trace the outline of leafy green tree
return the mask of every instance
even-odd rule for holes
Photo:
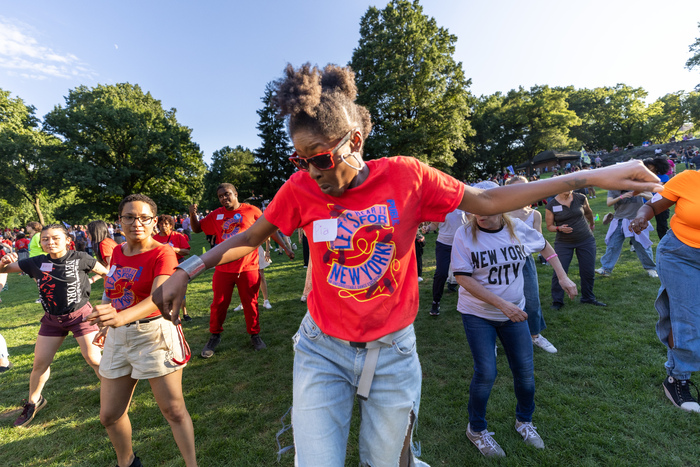
[[[610,150],[616,145],[621,147],[631,142],[635,145],[640,145],[645,139],[654,139],[654,132],[650,125],[650,121],[658,116],[662,109],[663,105],[659,103],[653,103],[649,106],[644,102],[648,94],[643,88],[636,88],[623,84],[618,84],[613,87],[575,90],[571,88],[566,88],[562,90],[568,93],[567,100],[571,109],[575,112],[582,122],[572,128],[572,134],[590,149],[605,149]]]
[[[248,198],[259,195],[254,190],[259,185],[256,181],[256,169],[254,165],[254,155],[250,150],[239,145],[234,148],[227,146],[213,153],[211,166],[204,177],[204,193],[202,201],[202,208],[212,210],[220,207],[217,195],[217,187],[222,183],[232,183],[236,188],[238,193],[239,201],[243,201]]]
[[[418,0],[393,0],[382,10],[371,6],[361,19],[359,43],[349,63],[355,72],[358,89],[358,102],[368,108],[373,120],[374,128],[366,143],[365,150],[369,158],[399,155],[412,156],[442,169],[448,169],[455,162],[454,151],[465,147],[464,137],[471,132],[468,119],[470,95],[468,89],[471,81],[464,77],[462,66],[453,59],[457,37],[437,25],[435,19],[424,15]]]
[[[470,114],[470,125],[474,131],[465,138],[466,149],[459,149],[454,153],[457,161],[452,168],[453,174],[464,180],[472,180],[485,177],[490,174],[494,174],[505,166],[510,166],[506,135],[507,130],[503,124],[502,117],[502,110],[505,98],[498,92],[492,95],[482,96],[474,101]]]
[[[689,110],[684,104],[687,95],[682,91],[667,94],[661,97],[647,109],[648,119],[646,126],[649,130],[650,138],[657,142],[667,142],[673,137],[678,137],[682,126],[689,121]]]
[[[55,148],[61,143],[58,139],[42,131],[35,116],[35,107],[26,105],[21,98],[10,98],[10,92],[0,89],[0,196],[12,205],[19,205],[26,201],[31,204],[39,221],[44,224],[46,219],[42,210],[42,201],[48,189],[56,183],[52,164],[55,160]]]
[[[197,199],[201,189],[201,181],[205,168],[199,147],[191,138],[191,130],[177,122],[175,109],[165,110],[159,101],[136,85],[122,83],[114,85],[99,85],[93,88],[81,86],[69,91],[64,107],[57,106],[45,116],[45,129],[62,138],[60,163],[56,167],[57,172],[69,183],[76,187],[79,201],[71,208],[78,213],[94,213],[102,215],[115,215],[119,201],[127,194],[139,192],[152,196],[163,212],[183,212],[187,204]]]
[[[279,116],[275,107],[272,103],[272,99],[274,92],[274,83],[267,83],[264,95],[261,99],[264,107],[256,111],[260,118],[257,125],[258,135],[262,140],[262,145],[255,152],[255,164],[259,182],[255,190],[256,195],[260,195],[267,199],[271,199],[281,186],[294,172],[294,165],[287,159],[293,152],[286,129],[284,119]]]

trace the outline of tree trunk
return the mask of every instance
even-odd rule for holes
[[[38,196],[37,195],[32,203],[32,204],[38,217],[38,222],[42,224],[42,226],[45,225],[43,214],[40,207],[40,200]]]

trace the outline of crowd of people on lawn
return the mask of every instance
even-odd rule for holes
[[[514,428],[528,446],[546,447],[533,422],[535,399],[533,345],[554,353],[557,349],[540,334],[544,328],[534,252],[552,267],[552,308],[559,309],[579,291],[566,274],[575,252],[581,279],[581,303],[606,307],[593,293],[595,274],[595,221],[584,189],[594,186],[608,190],[608,206],[614,207],[599,275],[610,276],[628,237],[648,275],[662,281],[656,305],[660,318],[656,330],[668,353],[664,392],[677,407],[700,413],[697,401],[690,393],[691,375],[700,365],[700,291],[677,279],[700,276],[700,173],[687,169],[661,185],[665,164],[634,161],[593,170],[577,171],[539,181],[514,176],[502,186],[489,180],[470,186],[409,156],[364,160],[363,148],[373,126],[367,109],[355,102],[357,91],[352,70],[331,64],[321,69],[307,65],[286,68],[273,97],[280,114],[286,118],[295,151],[289,159],[298,168],[264,210],[239,201],[235,186],[225,183],[216,190],[221,207],[200,218],[194,204],[186,218],[187,230],[212,236],[216,246],[199,256],[192,255],[187,235],[176,231],[177,220],[160,214],[153,200],[144,194],[128,194],[118,206],[118,228],[97,220],[85,228],[92,254],[71,248],[72,236],[66,225],[28,223],[22,242],[0,260],[0,280],[4,283],[8,273],[25,273],[36,281],[44,313],[36,342],[29,394],[15,426],[26,426],[47,403],[42,393],[56,351],[70,331],[75,336],[84,357],[100,379],[100,417],[116,453],[118,466],[141,466],[133,450],[129,407],[137,381],[146,378],[187,466],[197,465],[193,424],[182,391],[182,371],[192,355],[180,322],[187,319],[185,298],[188,284],[205,270],[213,267],[210,337],[199,355],[211,359],[219,344],[235,286],[254,350],[267,348],[260,335],[258,300],[263,264],[270,254],[260,249],[271,237],[292,260],[295,254],[286,238],[301,228],[308,250],[308,285],[302,298],[308,309],[293,340],[293,429],[296,466],[344,466],[354,400],[360,409],[359,453],[362,466],[422,465],[412,439],[420,405],[422,376],[413,324],[419,310],[420,267],[415,246],[427,232],[439,231],[430,315],[439,316],[442,291],[450,276],[474,365],[469,391],[467,437],[484,456],[505,456],[486,423],[487,404],[495,379],[499,340],[513,374],[516,401]],[[651,256],[649,219],[659,221],[673,204],[676,211],[658,247],[656,263]],[[542,237],[542,214],[530,206],[548,198],[543,227],[556,234],[553,246]],[[101,304],[90,305],[91,283],[105,281]],[[0,372],[11,368],[4,340],[0,336]]]

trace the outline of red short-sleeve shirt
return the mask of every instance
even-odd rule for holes
[[[147,252],[131,256],[124,255],[122,250],[123,244],[114,248],[109,273],[105,281],[105,292],[113,307],[119,311],[129,308],[149,297],[155,277],[162,275],[171,276],[178,263],[174,252],[170,246],[163,245]],[[157,310],[147,317],[157,316],[161,313]]]
[[[313,278],[313,289],[307,301],[311,316],[325,333],[345,340],[368,342],[403,328],[414,322],[418,309],[418,283],[414,244],[416,229],[424,221],[442,222],[447,214],[457,208],[463,197],[464,185],[459,181],[412,158],[400,157],[367,161],[370,172],[368,178],[359,186],[348,190],[339,197],[326,196],[307,172],[296,172],[282,187],[265,212],[265,218],[288,235],[301,226],[309,239]]]
[[[218,243],[249,228],[263,213],[256,207],[248,204],[242,203],[237,210],[226,210],[223,206],[212,212],[199,222],[205,234],[210,235],[215,235]],[[258,250],[256,248],[253,252],[233,262],[222,265],[216,266],[216,270],[223,272],[234,273],[239,273],[245,271],[257,270],[259,267]]]
[[[163,244],[169,245],[172,247],[180,249],[190,249],[189,241],[187,237],[183,234],[176,231],[172,231],[169,235],[154,235],[154,239],[159,242]],[[176,254],[178,260],[184,259],[185,255]]]

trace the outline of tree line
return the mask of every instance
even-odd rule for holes
[[[646,90],[622,84],[591,89],[541,85],[476,97],[469,90],[472,81],[465,76],[463,64],[453,59],[457,37],[425,15],[418,0],[392,0],[384,9],[370,7],[360,20],[360,39],[349,63],[356,73],[359,102],[370,110],[374,125],[365,147],[366,159],[397,155],[412,156],[464,180],[496,172],[504,167],[532,160],[541,151],[585,148],[593,151],[649,141],[656,144],[678,136],[692,124],[696,132],[700,125],[700,90],[671,92],[648,104]],[[34,107],[0,88],[0,214],[5,225],[17,225],[32,219],[81,223],[93,218],[114,218],[119,200],[130,192],[147,192],[165,212],[185,212],[188,204],[198,201],[204,209],[216,207],[215,187],[224,181],[237,185],[241,197],[270,198],[295,169],[286,159],[293,150],[283,120],[278,117],[272,104],[275,81],[266,85],[257,127],[262,144],[258,149],[225,146],[212,154],[210,166],[205,164],[200,146],[191,139],[191,129],[178,123],[175,109],[165,110],[159,100],[132,83],[70,89],[63,105],[58,105],[40,120]],[[688,48],[693,55],[686,64],[688,70],[700,65],[700,38]]]

